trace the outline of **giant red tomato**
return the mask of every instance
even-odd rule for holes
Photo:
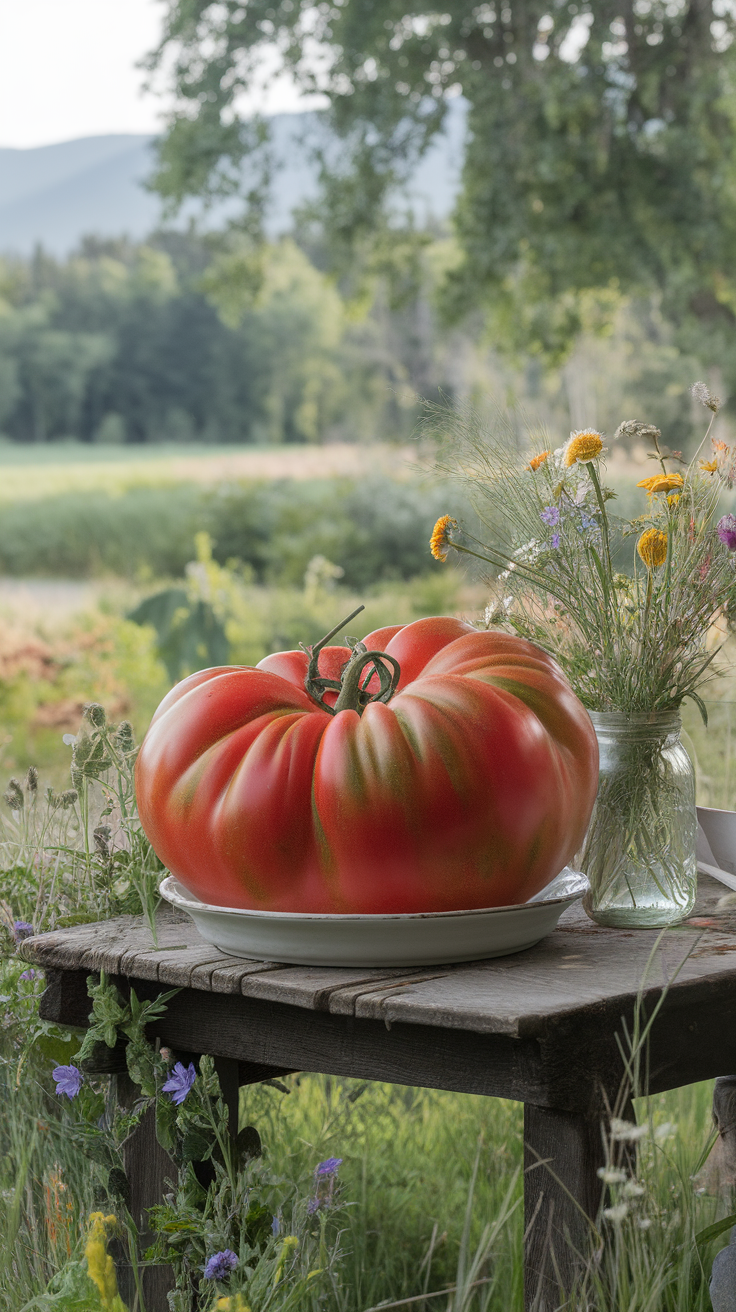
[[[310,657],[302,651],[276,653],[254,667],[215,667],[185,678],[161,702],[143,743],[135,770],[142,826],[163,863],[201,900],[225,906],[304,912],[381,913],[490,907],[524,901],[546,886],[580,847],[597,791],[597,740],[588,716],[553,660],[532,644],[501,632],[480,631],[453,618],[431,618],[373,632],[363,642],[374,658],[353,657],[350,679],[344,672],[350,649],[325,646],[311,664],[321,677],[305,689]],[[342,675],[341,700],[359,709],[334,709]]]

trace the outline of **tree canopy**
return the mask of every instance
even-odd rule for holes
[[[469,106],[463,184],[454,219],[462,257],[447,279],[445,301],[456,315],[479,305],[492,307],[498,339],[510,346],[559,354],[579,329],[578,293],[592,289],[656,293],[690,349],[696,344],[728,363],[736,320],[736,157],[735,8],[731,0],[495,0],[469,7],[465,0],[446,0],[437,11],[413,0],[170,0],[162,43],[150,66],[171,68],[177,104],[160,145],[155,186],[175,205],[189,195],[245,194],[252,215],[261,203],[268,170],[264,123],[238,115],[238,98],[258,84],[260,68],[276,51],[302,87],[326,93],[330,126],[342,141],[342,150],[324,151],[322,219],[333,256],[387,230],[392,200],[443,123],[449,96],[462,95]]]

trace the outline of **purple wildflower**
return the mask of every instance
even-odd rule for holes
[[[231,1250],[223,1250],[213,1255],[207,1262],[204,1268],[204,1278],[211,1280],[223,1280],[238,1264],[239,1260],[237,1255]]]
[[[280,1234],[281,1225],[280,1220],[278,1215],[274,1215],[272,1219],[271,1231],[273,1236],[276,1237]]]
[[[22,972],[19,977],[19,981],[33,981],[38,977],[38,973],[32,968]]]
[[[560,544],[560,533],[558,532],[552,535],[551,541],[551,545],[552,549],[558,549]]]
[[[16,944],[29,937],[33,936],[35,932],[33,925],[28,922],[17,919],[14,923],[12,932],[14,940]]]
[[[335,1176],[343,1160],[344,1159],[332,1157],[318,1164],[315,1170],[315,1180],[324,1177]]]
[[[314,1171],[315,1189],[315,1196],[307,1203],[307,1212],[311,1215],[324,1208],[329,1208],[332,1204],[338,1169],[342,1162],[342,1158],[331,1157],[318,1164]]]
[[[51,1073],[56,1083],[56,1093],[60,1096],[65,1094],[70,1100],[77,1096],[83,1083],[83,1075],[73,1064],[56,1066]]]
[[[731,514],[727,514],[720,519],[717,525],[717,532],[720,539],[727,547],[731,551],[736,550],[736,518]]]
[[[163,1091],[171,1094],[173,1102],[178,1106],[184,1101],[191,1089],[196,1079],[196,1072],[193,1062],[186,1069],[181,1062],[177,1062],[163,1087]]]
[[[560,520],[560,513],[558,507],[550,505],[544,508],[540,513],[540,517],[544,523],[552,527],[556,526]]]

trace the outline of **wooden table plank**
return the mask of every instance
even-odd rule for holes
[[[658,932],[610,930],[593,924],[578,905],[564,914],[557,929],[534,948],[508,957],[446,966],[415,968],[341,968],[294,966],[232,957],[203,942],[191,922],[167,915],[161,916],[158,948],[141,918],[122,917],[100,925],[84,925],[33,937],[20,946],[21,955],[38,966],[60,970],[99,971],[213,993],[239,994],[254,999],[345,1016],[517,1037],[539,1031],[541,1024],[604,1007],[608,1014],[622,1014],[645,981],[646,990],[659,990],[676,979],[678,990],[703,986],[720,996],[736,989],[736,936],[712,914],[723,889],[707,877],[702,880],[696,924],[667,931],[657,946]]]

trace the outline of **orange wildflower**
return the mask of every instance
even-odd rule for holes
[[[583,430],[572,433],[564,452],[564,465],[569,468],[576,463],[588,463],[600,455],[603,448],[603,443],[601,434],[595,430]]]
[[[645,489],[650,496],[662,493],[670,492],[676,489],[682,489],[684,481],[682,475],[678,473],[672,473],[670,474],[659,474],[640,481],[637,486]]]
[[[452,528],[457,529],[458,525],[456,520],[449,515],[444,515],[436,521],[430,540],[430,550],[433,557],[442,562],[446,561],[449,548],[452,544],[449,539],[449,533]]]
[[[702,472],[709,473],[711,474],[717,471],[718,463],[715,459],[711,461],[699,461],[699,467]]]
[[[526,468],[531,471],[535,471],[547,460],[551,453],[551,450],[545,450],[532,458]]]
[[[651,528],[644,532],[637,543],[637,552],[649,571],[664,564],[667,557],[668,540],[666,534],[655,528]]]

